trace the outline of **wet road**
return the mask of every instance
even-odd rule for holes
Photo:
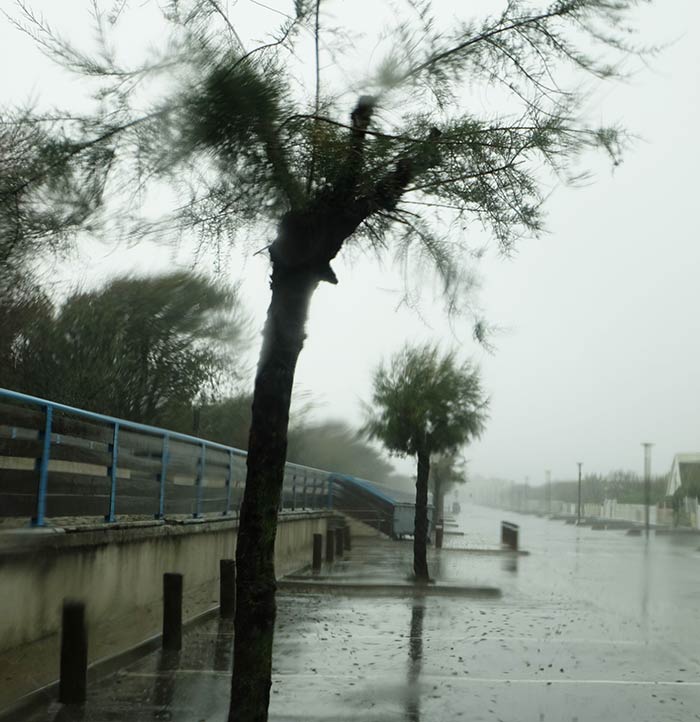
[[[452,583],[499,586],[504,593],[501,599],[393,596],[368,598],[329,594],[280,595],[271,710],[271,720],[418,720],[589,721],[700,720],[700,557],[698,537],[631,537],[620,531],[600,531],[475,507],[466,507],[457,519],[466,536],[446,535],[447,546],[498,547],[500,519],[505,518],[521,525],[521,546],[531,552],[530,556],[478,555],[448,549],[431,553],[431,571],[438,580]],[[170,658],[154,653],[92,689],[85,710],[67,710],[55,705],[32,716],[34,720],[125,720],[222,721],[226,719],[231,659],[231,629],[228,623],[212,620],[187,633],[183,652]],[[412,544],[370,542],[354,543],[349,562],[336,563],[331,574],[348,579],[404,579],[410,570]]]

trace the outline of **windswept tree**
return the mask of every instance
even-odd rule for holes
[[[289,434],[288,457],[290,461],[317,468],[353,475],[360,478],[385,483],[391,483],[393,472],[393,466],[355,430],[342,421],[333,421],[309,422],[302,420],[290,425]]]
[[[48,303],[41,307],[44,312],[18,329],[7,353],[11,356],[10,379],[18,390],[133,421],[158,425],[178,409],[189,409],[199,395],[228,387],[242,363],[239,351],[245,339],[246,321],[235,291],[202,277],[184,272],[142,278],[126,277],[116,278],[97,290],[73,293],[56,311]]]
[[[246,393],[228,395],[217,393],[209,393],[198,399],[193,407],[184,407],[176,408],[163,419],[163,426],[183,433],[194,434],[205,439],[246,450],[250,423],[252,397]]]
[[[25,111],[0,110],[0,283],[11,273],[23,272],[39,255],[66,250],[73,232],[86,227],[101,202],[104,185],[109,172],[112,150],[104,144],[93,144],[82,148],[46,118],[38,118]]]
[[[452,454],[471,440],[479,437],[485,427],[488,403],[481,386],[479,370],[468,361],[458,365],[454,352],[442,355],[436,346],[426,345],[414,347],[408,346],[390,359],[389,364],[378,366],[373,378],[373,392],[368,407],[368,418],[365,429],[369,436],[382,442],[390,452],[403,456],[416,457],[417,465],[414,540],[414,573],[418,581],[426,583],[429,579],[426,548],[429,531],[428,518],[428,486],[430,473],[431,457],[438,454]]]
[[[109,38],[124,17],[124,2],[96,20],[100,49],[93,54],[57,37],[43,19],[27,8],[19,20],[47,53],[70,70],[89,76],[98,94],[91,115],[73,109],[42,118],[18,118],[32,142],[34,163],[0,186],[4,227],[22,228],[12,214],[35,221],[38,232],[52,234],[54,225],[107,222],[123,210],[121,229],[134,222],[134,238],[157,233],[169,238],[194,231],[204,244],[257,238],[255,250],[265,247],[271,263],[271,297],[255,384],[246,485],[238,537],[238,607],[236,616],[231,721],[266,719],[271,682],[271,656],[275,610],[274,545],[293,381],[311,297],[320,282],[338,283],[330,263],[351,244],[399,260],[430,264],[441,278],[448,307],[462,309],[473,251],[467,240],[468,223],[488,229],[505,252],[522,236],[539,232],[553,173],[564,179],[580,171],[576,160],[589,148],[602,148],[617,162],[622,137],[617,129],[592,125],[582,114],[586,92],[577,92],[583,77],[610,78],[629,48],[628,20],[631,9],[644,0],[502,0],[493,14],[467,20],[436,15],[429,0],[407,1],[404,13],[391,12],[367,46],[374,52],[344,53],[325,28],[341,21],[342,6],[313,0],[290,1],[289,18],[270,43],[244,51],[233,20],[216,0],[182,0],[164,5],[174,34],[166,52],[129,68]],[[147,189],[165,183],[174,202],[169,216],[154,219]],[[377,58],[369,77],[359,77],[356,70]],[[138,200],[143,200],[146,219],[138,218]],[[475,336],[483,338],[483,323],[475,322]]]

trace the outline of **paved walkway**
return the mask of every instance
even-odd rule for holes
[[[431,551],[430,570],[440,582],[462,586],[498,586],[504,592],[501,598],[471,598],[463,596],[415,596],[400,592],[370,597],[340,593],[300,593],[285,591],[279,595],[271,712],[273,722],[310,720],[419,721],[463,720],[621,722],[700,720],[700,658],[697,645],[697,601],[700,597],[697,540],[630,537],[619,531],[595,531],[537,518],[508,515],[521,526],[522,545],[532,552],[530,556],[471,554],[451,550]],[[186,633],[183,651],[177,655],[150,654],[91,688],[85,708],[71,709],[52,703],[27,716],[23,722],[98,722],[170,720],[174,722],[224,722],[229,698],[232,631],[230,623],[213,618]],[[324,571],[324,575],[344,581],[404,581],[410,572],[411,544],[370,541],[354,544],[348,559]],[[497,547],[500,512],[466,507],[458,520],[466,536],[451,535],[445,539],[450,546]]]

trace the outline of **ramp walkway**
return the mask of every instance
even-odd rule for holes
[[[398,539],[414,534],[415,498],[411,491],[399,490],[378,482],[361,479],[348,475],[334,473],[329,476],[332,487],[334,509],[361,521],[394,539]],[[432,516],[433,508],[429,497],[428,515],[432,526]]]

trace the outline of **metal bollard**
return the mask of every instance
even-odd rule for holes
[[[314,572],[320,572],[322,565],[322,556],[323,538],[322,534],[313,534],[313,547],[312,568]]]
[[[442,525],[438,525],[435,529],[435,548],[440,549],[443,545],[443,536],[444,530]]]
[[[342,528],[336,528],[335,532],[336,549],[335,547],[336,556],[339,558],[343,557],[344,553],[344,532]]]
[[[334,562],[335,539],[334,530],[327,530],[326,539],[326,562]]]
[[[60,664],[59,701],[65,704],[80,704],[85,702],[87,685],[87,632],[85,622],[85,605],[82,601],[70,600],[63,601]]]
[[[162,646],[164,650],[179,651],[182,647],[182,607],[183,575],[176,573],[164,573],[163,578],[163,623]]]
[[[351,530],[349,525],[344,526],[344,545],[346,550],[349,551],[351,550]]]
[[[234,559],[220,559],[220,616],[229,618],[234,617],[236,604],[236,564]]]

